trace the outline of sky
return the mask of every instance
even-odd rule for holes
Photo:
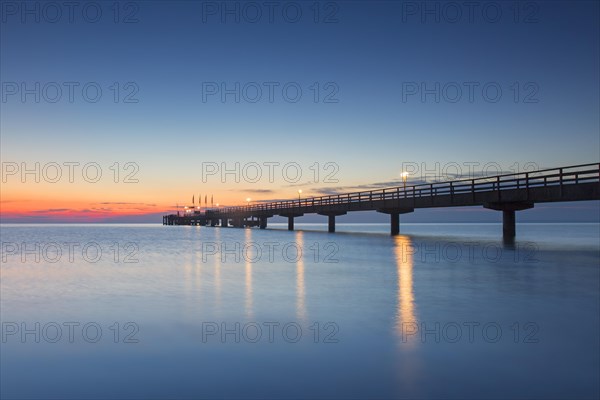
[[[410,169],[409,184],[425,181],[599,162],[600,158],[599,3],[595,1],[483,2],[344,1],[234,2],[152,1],[110,2],[1,2],[0,51],[0,136],[2,167],[1,222],[161,222],[160,216],[206,197],[208,205],[236,205],[271,199],[290,199],[324,194],[401,184],[400,172]],[[598,201],[546,206],[530,211],[533,220],[599,220]],[[418,210],[423,220],[486,220],[500,217],[488,210]]]

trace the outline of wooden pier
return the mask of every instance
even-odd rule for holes
[[[399,234],[400,214],[409,213],[419,208],[482,206],[489,209],[501,211],[503,216],[503,237],[509,241],[516,236],[516,212],[534,207],[535,203],[600,200],[600,163],[595,163],[519,173],[498,175],[490,177],[394,187],[377,190],[357,192],[284,201],[266,202],[244,206],[215,208],[202,212],[191,210],[183,215],[171,214],[163,217],[163,225],[187,225],[249,227],[266,228],[268,218],[278,215],[288,218],[288,230],[294,230],[294,218],[313,213],[328,217],[328,232],[335,232],[335,217],[354,211],[364,211],[373,210],[390,215],[391,235]]]

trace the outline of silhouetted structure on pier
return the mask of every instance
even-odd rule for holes
[[[503,211],[503,237],[511,241],[515,236],[516,226],[515,212],[534,207],[534,203],[594,200],[600,200],[600,164],[596,163],[520,173],[499,175],[491,177],[412,185],[367,191],[283,201],[267,202],[251,205],[213,209],[203,212],[192,212],[182,216],[175,214],[163,216],[163,225],[198,225],[246,227],[257,226],[264,230],[267,226],[267,219],[276,215],[288,217],[288,230],[294,230],[294,218],[310,213],[314,213],[328,217],[329,232],[335,232],[335,217],[353,211],[362,211],[373,210],[390,215],[392,236],[399,233],[399,215],[412,212],[417,208],[451,207],[464,206],[482,206],[489,209]]]

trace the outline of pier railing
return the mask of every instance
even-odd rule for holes
[[[438,196],[498,191],[539,187],[568,185],[572,184],[600,182],[600,163],[593,163],[527,172],[523,172],[476,178],[393,187],[381,189],[315,197],[309,197],[296,200],[285,200],[244,206],[226,207],[211,210],[211,213],[226,214],[243,212],[248,213],[259,211],[270,211],[277,212],[296,208],[333,205],[364,203],[385,200],[392,200]]]

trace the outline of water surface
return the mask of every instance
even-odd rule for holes
[[[599,259],[599,224],[518,224],[518,239],[513,246],[502,245],[500,224],[402,224],[402,236],[389,237],[387,224],[338,225],[336,234],[325,233],[326,225],[298,224],[294,233],[275,223],[268,230],[148,225],[2,225],[2,251],[0,306],[3,332],[0,361],[2,398],[307,398],[595,398],[599,396]]]

